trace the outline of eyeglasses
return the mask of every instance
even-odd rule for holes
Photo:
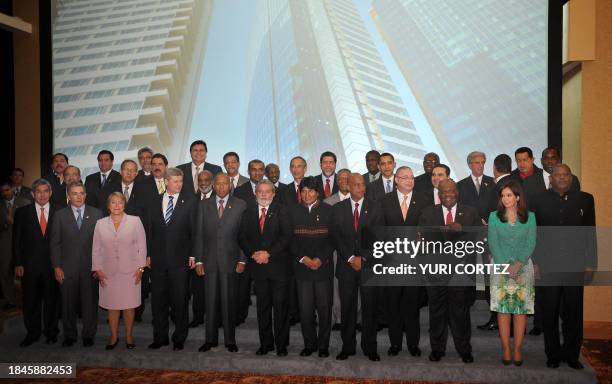
[[[407,176],[401,177],[397,176],[395,177],[401,180],[414,180],[414,176]]]

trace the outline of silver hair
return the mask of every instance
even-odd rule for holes
[[[469,153],[467,157],[467,164],[469,165],[474,157],[483,157],[486,163],[486,155],[484,152],[478,151],[473,151]]]
[[[164,175],[164,179],[166,180],[170,180],[170,177],[173,177],[178,176],[183,177],[184,175],[183,171],[178,168],[172,167],[168,167],[170,168],[167,168]]]
[[[349,173],[349,176],[351,172],[352,171],[346,168],[343,168],[339,170],[339,172],[338,170],[336,174],[339,174],[344,172]]]
[[[273,193],[275,189],[275,188],[274,184],[269,180],[267,179],[263,179],[257,183],[256,190],[258,190],[261,185],[269,185],[272,189]]]
[[[52,186],[50,182],[47,180],[43,178],[38,178],[40,179],[37,179],[33,182],[31,187],[32,189],[32,191],[36,191],[37,188],[42,185],[46,185],[48,186],[50,191],[52,190]]]
[[[85,188],[84,184],[80,181],[76,181],[78,182],[71,183],[67,185],[67,193],[70,194],[71,190],[76,187],[83,187],[85,190]]]
[[[401,166],[397,168],[395,172],[396,174],[403,170],[409,170],[414,173],[414,172],[411,167],[407,166]]]

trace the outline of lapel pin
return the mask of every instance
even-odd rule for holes
[[[457,213],[459,216],[464,215],[462,214],[464,213],[461,212]]]
[[[184,203],[184,200],[181,200],[181,203]]]
[[[228,205],[228,209],[231,209],[231,205]]]
[[[366,209],[365,214],[367,214],[368,213]]]
[[[85,216],[86,219],[89,219],[89,216]]]
[[[316,218],[317,223],[319,220],[319,216],[317,213]]]
[[[483,183],[486,188],[488,185],[488,183],[484,182],[486,183]]]

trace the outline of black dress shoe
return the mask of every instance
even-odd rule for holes
[[[551,360],[547,360],[546,365],[548,368],[552,368],[554,369],[559,368],[559,362],[557,361]]]
[[[203,322],[195,320],[194,320],[190,322],[189,325],[190,328],[196,328],[200,325],[204,323]]]
[[[421,356],[421,351],[419,347],[417,346],[408,346],[409,354],[410,352],[411,356],[416,357]]]
[[[572,361],[567,361],[568,366],[576,370],[580,370],[584,369],[584,366],[577,360],[570,360]]]
[[[46,337],[45,343],[50,345],[53,344],[57,343],[58,339],[57,336]]]
[[[74,339],[65,339],[62,343],[62,347],[70,347],[77,341]]]
[[[288,352],[286,348],[280,348],[279,350],[278,348],[276,355],[279,356],[283,357],[288,355]]]
[[[210,350],[210,349],[218,346],[218,343],[205,343],[197,350],[200,352],[206,352]]]
[[[498,329],[498,325],[496,320],[489,320],[487,323],[483,324],[477,326],[477,329],[482,330],[486,330],[491,331],[496,330]]]
[[[269,352],[274,350],[274,347],[268,346],[270,347],[266,347],[262,346],[256,351],[256,355],[265,355]]]
[[[84,338],[83,341],[83,346],[86,347],[90,347],[94,345],[94,343],[93,338]]]
[[[344,360],[348,359],[349,356],[352,356],[356,354],[354,353],[349,353],[342,351],[336,356],[336,360]]]
[[[366,355],[370,361],[376,361],[374,362],[380,361],[380,357],[378,353],[374,352],[371,352]]]
[[[165,346],[169,345],[169,342],[159,342],[155,341],[149,345],[148,348],[149,349],[159,349],[163,346]]]
[[[126,343],[126,349],[135,349],[136,345],[137,344],[131,343]]]
[[[39,337],[32,337],[26,336],[26,338],[19,344],[21,348],[22,347],[27,347],[31,345],[39,340]]]
[[[238,348],[236,344],[229,344],[225,346],[228,352],[232,352],[233,353],[238,352]]]
[[[401,347],[400,346],[392,345],[388,350],[387,354],[389,355],[387,356],[397,356],[400,351],[401,351]]]
[[[535,326],[529,331],[529,335],[532,335],[537,336],[541,335],[543,331],[542,330],[540,327]]]
[[[334,323],[332,327],[332,331],[337,331],[341,330],[341,324],[339,323]]]
[[[474,361],[473,355],[471,353],[467,353],[467,354],[462,355],[461,360],[462,358],[463,363],[470,364],[468,363],[473,363]]]
[[[295,326],[299,321],[299,319],[297,318],[291,318],[289,322],[290,327],[291,326]]]
[[[318,356],[321,358],[325,358],[329,357],[329,351],[326,349],[321,349],[320,351],[319,349]]]
[[[433,362],[437,362],[441,360],[441,359],[444,355],[444,352],[436,351],[432,351],[429,356],[429,360]]]
[[[117,340],[112,344],[107,344],[105,347],[106,350],[112,350],[117,346],[118,342],[118,337]]]
[[[184,344],[182,343],[174,343],[173,346],[173,351],[179,351],[184,349]]]
[[[310,356],[316,351],[316,349],[306,348],[304,348],[300,353],[299,355],[303,357]]]

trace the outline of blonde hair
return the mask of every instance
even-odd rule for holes
[[[112,199],[113,197],[117,197],[123,201],[124,205],[126,204],[126,197],[120,192],[117,191],[110,193],[107,199],[106,203],[107,207],[109,207]]]

